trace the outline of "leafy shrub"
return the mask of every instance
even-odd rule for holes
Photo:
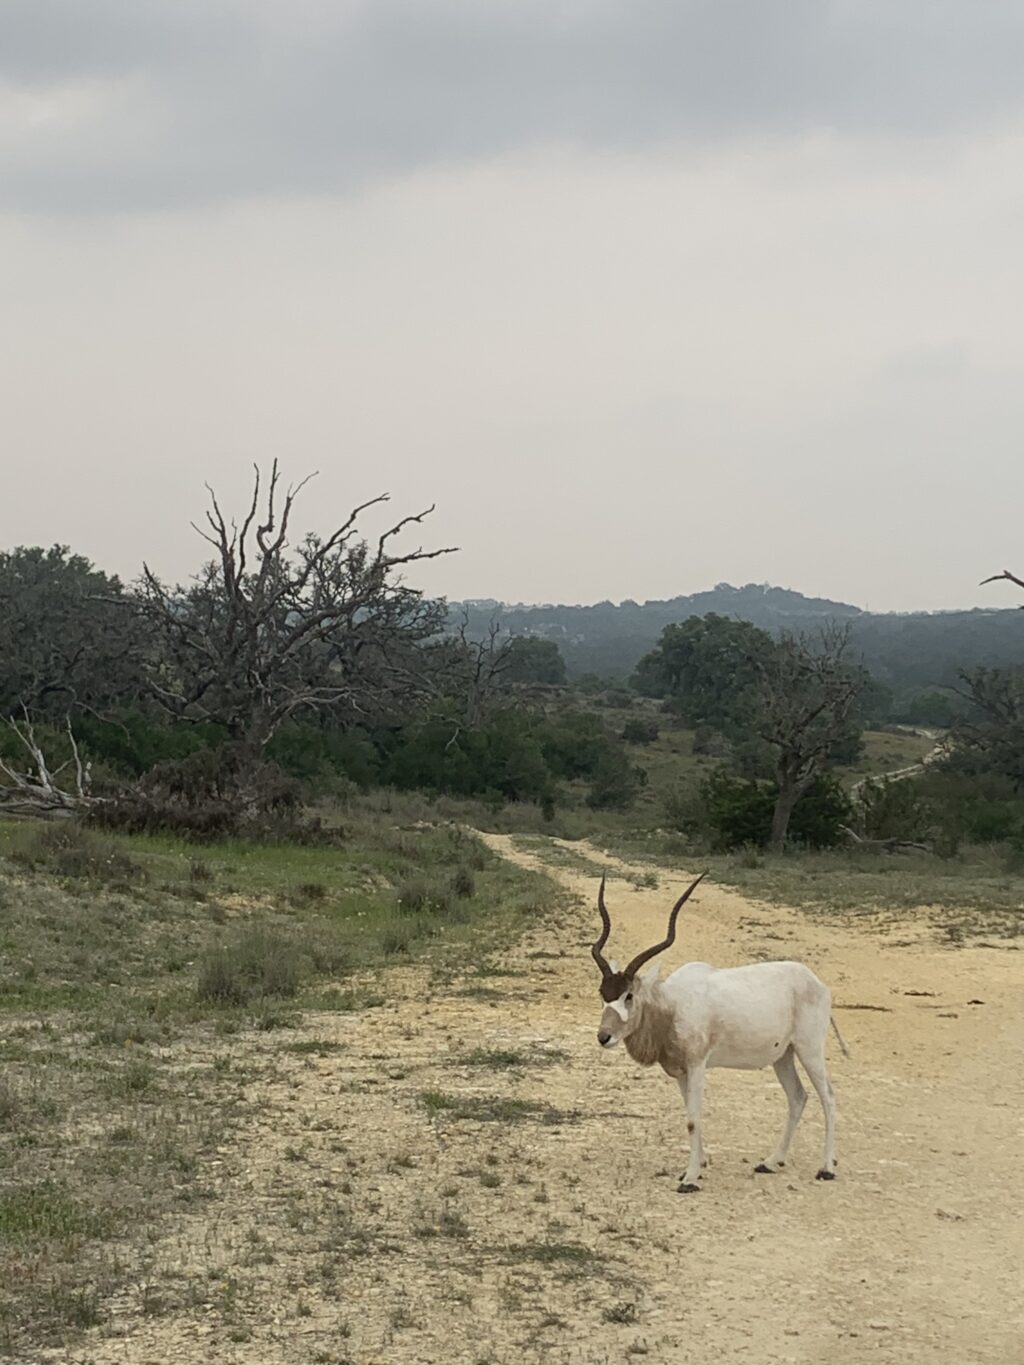
[[[728,740],[716,729],[709,725],[698,725],[695,730],[692,745],[692,752],[696,755],[711,757],[724,757],[729,751],[730,746]]]
[[[632,707],[637,698],[633,692],[620,688],[612,688],[607,691],[602,699],[602,704],[610,708],[625,709]]]
[[[864,781],[858,790],[856,803],[858,824],[865,836],[871,838],[916,841],[926,837],[933,823],[930,807],[919,785],[912,779],[896,780],[881,778]]]
[[[622,737],[625,742],[638,745],[651,743],[657,740],[660,732],[658,723],[655,719],[647,717],[635,717],[628,720],[623,727]]]
[[[1010,778],[999,774],[977,770],[974,755],[954,753],[954,761],[928,771],[926,775],[913,781],[930,809],[939,840],[951,846],[963,841],[980,844],[1007,842],[1014,846],[1024,847],[1024,797]]]
[[[530,714],[510,709],[497,713],[475,730],[461,730],[450,721],[434,718],[389,737],[391,752],[386,762],[385,777],[397,787],[423,789],[463,796],[495,796],[497,801],[538,799],[549,784],[550,775]]]
[[[770,841],[772,820],[777,794],[774,784],[754,779],[740,778],[719,769],[707,778],[701,788],[704,822],[715,843],[722,848],[765,847]],[[795,804],[789,828],[789,840],[811,847],[831,847],[843,843],[845,839],[841,826],[851,818],[850,802],[837,782],[828,775],[815,780]]]
[[[663,798],[662,807],[664,821],[670,828],[682,832],[695,832],[705,825],[705,806],[701,796],[691,786],[683,785],[669,790]]]
[[[381,757],[370,735],[360,729],[342,730],[327,724],[292,721],[280,729],[267,747],[267,757],[289,775],[303,782],[312,790],[336,796],[345,796],[345,783],[352,784],[353,788],[366,789],[377,783],[380,777]]]
[[[289,998],[296,996],[301,984],[302,974],[300,957],[293,944],[283,937],[261,929],[249,928],[232,943],[222,945],[207,953],[200,963],[196,991],[200,1001],[222,1005],[243,1005],[266,997]]]
[[[827,773],[816,779],[796,803],[790,823],[789,838],[797,843],[816,848],[836,847],[845,843],[848,837],[841,826],[849,824],[852,817],[852,807],[848,796],[838,781]]]
[[[465,730],[449,720],[435,718],[390,734],[386,741],[390,751],[385,764],[386,779],[400,788],[417,788],[451,795],[478,797],[497,810],[508,801],[542,802],[553,814],[554,788],[556,779],[591,781],[595,804],[628,805],[641,779],[634,774],[630,779],[628,758],[620,737],[612,734],[598,715],[572,710],[552,715],[510,707],[491,715],[477,729]]]
[[[543,757],[553,776],[570,780],[592,778],[611,753],[624,754],[621,743],[613,736],[600,717],[589,712],[570,710],[545,719],[539,729]]]
[[[646,771],[630,764],[624,752],[609,751],[601,760],[592,777],[586,803],[593,809],[620,809],[630,806],[647,780]]]

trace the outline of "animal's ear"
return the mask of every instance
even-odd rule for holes
[[[639,978],[645,987],[651,986],[657,983],[660,973],[660,964],[655,964],[648,968]]]
[[[620,970],[620,966],[617,960],[611,959],[608,964],[613,975],[617,975]]]

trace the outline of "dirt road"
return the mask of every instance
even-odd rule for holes
[[[622,1051],[602,1055],[594,1039],[599,1003],[587,945],[593,933],[595,876],[575,870],[556,872],[581,906],[528,939],[505,975],[471,979],[427,1000],[422,972],[399,973],[392,1003],[357,1016],[324,1015],[308,1019],[309,1055],[276,1053],[276,1078],[252,1082],[261,1118],[241,1155],[225,1152],[215,1216],[197,1214],[154,1251],[154,1281],[126,1292],[106,1330],[75,1351],[47,1358],[101,1365],[227,1362],[250,1365],[614,1362],[887,1365],[1013,1365],[1024,1360],[1024,954],[1014,949],[941,946],[921,923],[822,923],[704,884],[665,966],[694,957],[726,965],[753,958],[801,956],[831,984],[851,1059],[830,1048],[839,1105],[839,1179],[817,1183],[822,1117],[812,1094],[785,1174],[754,1176],[782,1126],[786,1104],[772,1073],[711,1072],[704,1115],[712,1164],[699,1195],[676,1194],[686,1135],[677,1088],[659,1071],[640,1071]],[[618,878],[623,865],[590,849],[586,856],[609,867],[614,950],[621,957],[658,938],[684,872],[643,891]],[[506,856],[531,861],[496,835],[488,841]],[[261,1055],[281,1044],[271,1036],[246,1044]]]

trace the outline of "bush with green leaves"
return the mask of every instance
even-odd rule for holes
[[[855,814],[859,829],[868,838],[919,841],[927,837],[934,823],[934,815],[926,796],[918,781],[911,779],[894,780],[886,777],[866,780],[858,789],[855,806]]]
[[[641,745],[652,743],[658,739],[660,731],[657,720],[649,717],[634,717],[625,722],[622,733],[622,738],[626,743]]]
[[[1024,848],[1024,797],[1010,778],[996,773],[977,771],[974,767],[974,755],[956,755],[950,764],[931,770],[918,781],[922,792],[930,807],[936,826],[945,837],[977,844],[1007,843]]]
[[[716,770],[702,784],[700,795],[705,829],[718,847],[728,849],[749,846],[763,847],[769,844],[777,792],[774,784],[766,781],[738,777],[723,770]],[[838,782],[826,775],[815,779],[799,799],[794,809],[789,831],[791,842],[814,848],[832,847],[842,844],[846,838],[842,826],[851,819],[851,803]]]
[[[594,806],[628,806],[644,777],[632,767],[621,739],[610,731],[599,716],[574,709],[548,715],[539,710],[511,707],[495,712],[474,728],[463,728],[451,719],[435,717],[397,730],[380,740],[387,750],[382,769],[387,781],[396,787],[485,799],[497,806],[507,801],[536,801],[553,815],[558,781],[584,781],[590,784],[590,800]]]
[[[591,776],[586,804],[593,809],[622,809],[631,805],[647,780],[646,771],[632,764],[625,753],[610,749],[601,757],[595,770]]]

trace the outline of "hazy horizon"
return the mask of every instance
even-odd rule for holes
[[[252,464],[280,457],[286,480],[322,470],[298,506],[296,526],[324,529],[356,503],[390,489],[397,515],[437,503],[423,541],[463,548],[412,575],[429,593],[564,604],[672,598],[721,582],[770,582],[877,611],[1017,606],[1012,587],[978,581],[1006,567],[1024,573],[1019,241],[1024,220],[1024,9],[1004,3],[808,5],[779,0],[592,0],[492,0],[469,8],[449,0],[226,0],[214,7],[195,0],[10,0],[0,15],[0,332],[6,436],[0,546],[63,542],[130,581],[145,558],[167,580],[184,580],[204,557],[189,522],[202,517],[207,479],[231,510],[244,506]]]

